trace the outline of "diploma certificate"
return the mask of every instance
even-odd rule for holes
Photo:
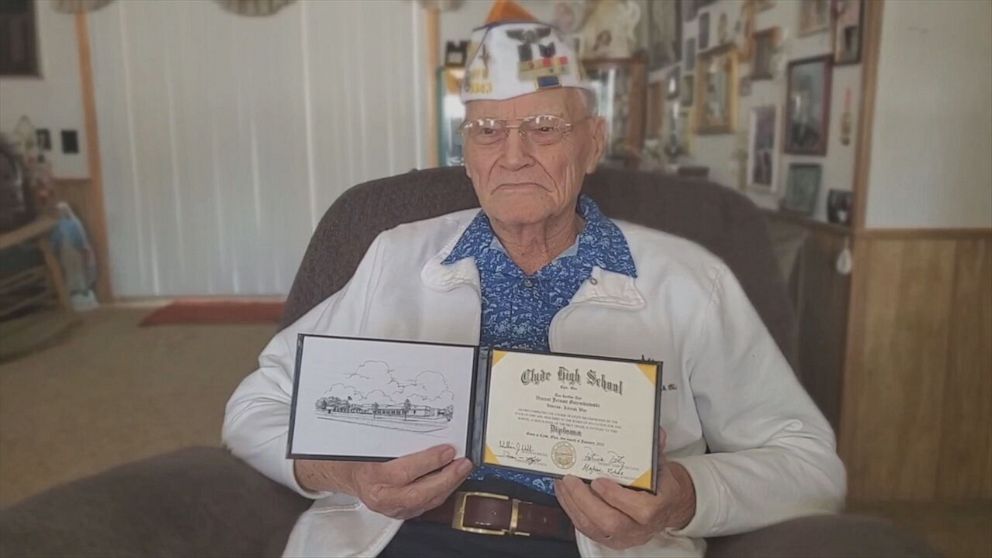
[[[494,349],[490,355],[482,460],[484,464],[528,470],[558,477],[569,474],[588,479],[607,477],[621,484],[654,492],[658,435],[660,363],[509,351]]]
[[[457,456],[467,456],[477,465],[516,469],[553,477],[569,474],[588,479],[608,477],[623,485],[654,492],[659,426],[661,363],[584,356],[484,348],[480,347],[300,334],[298,340],[287,449],[287,458],[384,461],[445,443],[455,447]]]

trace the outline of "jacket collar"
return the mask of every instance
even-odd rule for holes
[[[464,258],[448,264],[443,263],[453,250],[471,223],[474,215],[465,219],[445,243],[442,249],[427,261],[421,271],[421,279],[428,288],[441,292],[447,292],[463,286],[468,286],[481,293],[480,277],[473,258]],[[634,277],[621,273],[610,271],[594,265],[590,279],[583,283],[570,304],[586,303],[628,310],[640,310],[646,305],[646,301],[636,286]]]

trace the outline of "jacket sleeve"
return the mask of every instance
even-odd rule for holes
[[[223,443],[235,455],[271,479],[284,485],[307,497],[318,498],[328,494],[308,491],[299,485],[295,476],[292,459],[286,458],[291,404],[294,379],[296,338],[299,333],[317,332],[329,335],[358,335],[364,327],[367,294],[373,290],[378,276],[381,242],[377,239],[371,246],[348,284],[274,337],[259,356],[259,367],[242,382],[232,395],[226,406],[222,435]]]
[[[749,531],[798,516],[835,511],[841,507],[846,490],[846,471],[836,452],[835,437],[830,426],[801,385],[730,270],[722,265],[711,270],[712,291],[705,310],[698,316],[691,335],[686,341],[687,354],[684,362],[709,453],[674,459],[686,468],[694,482],[697,499],[695,516],[684,529],[669,533],[676,536],[711,537]]]

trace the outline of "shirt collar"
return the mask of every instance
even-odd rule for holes
[[[586,223],[574,246],[565,251],[559,258],[575,256],[582,264],[637,278],[636,268],[627,242],[621,230],[607,217],[601,211],[596,203],[585,194],[579,197],[578,208],[580,215],[585,219]],[[493,232],[487,215],[481,209],[459,239],[455,246],[441,264],[448,265],[465,258],[472,257],[478,260],[489,250],[504,250]]]

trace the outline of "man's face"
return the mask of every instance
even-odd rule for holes
[[[477,100],[467,103],[466,121],[490,118],[517,124],[521,118],[543,115],[555,115],[575,124],[559,143],[551,145],[537,145],[512,129],[505,140],[491,145],[477,145],[466,137],[465,150],[465,165],[483,209],[490,218],[508,226],[537,224],[573,211],[585,174],[593,172],[603,152],[605,141],[605,122],[600,118],[587,118],[588,110],[580,92],[570,87],[537,92],[502,101]]]

